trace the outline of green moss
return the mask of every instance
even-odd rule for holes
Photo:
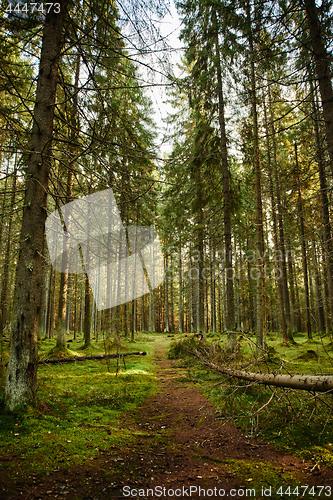
[[[107,365],[98,360],[52,365],[40,365],[38,372],[38,406],[16,415],[6,415],[0,407],[0,431],[1,455],[11,457],[14,449],[15,457],[7,462],[1,462],[13,476],[22,464],[22,475],[28,475],[33,472],[54,470],[89,461],[114,445],[129,443],[136,438],[136,432],[126,430],[122,423],[129,420],[128,412],[140,404],[157,389],[153,359],[151,337],[156,341],[161,337],[150,335],[148,339],[143,335],[136,339],[135,350],[149,351],[146,357],[134,356],[126,359],[126,371],[123,366],[116,376],[116,360],[110,360]],[[39,343],[39,356],[46,356],[52,349],[52,355],[59,357],[78,355],[75,351],[54,348],[55,339],[47,339]],[[103,342],[94,343],[94,353],[103,353]],[[83,343],[83,338],[75,347]]]
[[[54,359],[58,358],[73,357],[78,356],[80,355],[76,352],[71,350],[65,347],[60,347],[56,346],[42,356],[41,359]]]
[[[310,447],[303,452],[302,455],[305,458],[310,459],[317,463],[324,464],[329,467],[333,467],[333,443],[327,443],[327,446],[314,446]]]
[[[188,375],[211,400],[216,407],[228,418],[232,417],[242,429],[245,435],[256,435],[274,443],[277,447],[300,455],[308,450],[312,453],[313,446],[326,450],[322,454],[322,460],[330,461],[330,448],[327,443],[333,443],[333,423],[329,408],[332,403],[330,395],[319,395],[324,404],[305,391],[295,390],[287,391],[283,389],[249,384],[243,380],[226,377],[209,369],[188,354],[187,346],[194,341],[184,340],[173,345],[170,356],[183,357],[189,368]],[[223,336],[219,342],[209,339],[204,348],[211,360],[218,364],[226,365],[230,368],[241,368],[245,366],[248,371],[265,372],[324,374],[333,374],[333,369],[328,346],[331,339],[317,336],[309,343],[306,335],[298,334],[297,345],[286,345],[281,342],[281,338],[272,331],[268,336],[268,346],[265,358],[259,362],[254,360],[255,351],[251,338],[244,336],[236,359],[226,357],[226,340]],[[274,398],[266,405],[271,398],[274,390]]]
[[[270,462],[261,462],[232,459],[225,462],[230,470],[240,476],[249,483],[249,487],[255,487],[257,491],[263,487],[271,486],[275,489],[284,484],[292,486],[297,484],[297,480],[291,473],[286,471],[281,467],[274,465]]]

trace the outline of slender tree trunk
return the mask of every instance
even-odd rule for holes
[[[309,286],[308,281],[308,269],[306,247],[306,239],[305,235],[304,222],[303,203],[300,184],[299,173],[299,168],[297,150],[297,144],[294,145],[295,151],[295,157],[297,177],[298,191],[298,213],[300,221],[301,235],[302,260],[303,268],[303,274],[305,295],[306,309],[307,326],[307,330],[308,338],[312,339],[311,319],[310,308]]]
[[[197,207],[197,257],[198,255],[197,264],[197,292],[196,309],[197,323],[196,327],[197,333],[201,333],[206,336],[204,325],[204,281],[203,276],[204,254],[204,216],[203,205],[202,178],[200,170],[201,166],[197,159],[194,166],[195,172]],[[200,151],[199,145],[196,145],[196,150]]]
[[[170,259],[171,267],[170,286],[170,304],[171,324],[171,331],[174,332],[175,332],[174,310],[174,296],[173,277],[173,262],[172,255],[171,253]]]
[[[215,252],[215,248],[213,247],[214,248],[210,248],[210,262],[211,266],[210,273],[211,278],[210,283],[210,296],[211,308],[210,306],[211,312],[211,322],[210,327],[212,332],[216,332],[216,277],[215,270],[216,272]]]
[[[5,328],[8,318],[8,309],[10,301],[9,285],[10,267],[11,246],[12,238],[12,232],[13,212],[15,204],[16,192],[17,170],[17,154],[15,157],[15,163],[12,182],[12,190],[10,202],[10,211],[9,215],[7,219],[8,227],[8,234],[3,267],[3,274],[1,284],[0,312],[0,342],[2,341],[4,326]]]
[[[169,272],[168,265],[168,255],[166,255],[165,260],[165,330],[168,334],[170,330],[169,327],[169,303],[168,294],[169,296],[168,289]]]
[[[254,317],[255,303],[253,289],[253,281],[251,275],[251,268],[249,258],[248,260],[247,270],[248,276],[248,293],[249,297],[248,306],[248,318],[249,332],[252,334],[255,327],[255,315]],[[247,251],[249,251],[250,250],[249,245],[249,238],[247,238]]]
[[[179,333],[183,333],[184,314],[183,293],[183,284],[182,263],[182,248],[181,243],[180,241],[179,250],[179,263],[178,261],[179,269],[179,320],[178,331]]]
[[[312,242],[313,254],[314,269],[316,289],[317,305],[318,329],[318,331],[324,333],[325,331],[325,313],[323,300],[322,289],[322,283],[319,271],[320,267],[317,256],[317,252],[316,245],[315,241]]]
[[[47,191],[50,166],[54,111],[58,74],[59,58],[63,40],[64,8],[66,0],[60,0],[60,12],[56,14],[52,8],[46,16],[43,33],[35,104],[33,118],[33,126],[31,136],[30,154],[27,167],[25,196],[20,241],[20,249],[17,268],[14,301],[14,309],[10,355],[8,366],[5,391],[6,405],[11,411],[22,405],[35,402],[37,389],[37,372],[38,352],[37,348],[38,320],[40,301],[41,271],[44,240],[44,229],[46,214]]]
[[[227,144],[226,130],[225,125],[224,102],[222,78],[220,55],[218,35],[218,29],[216,28],[215,44],[218,94],[219,128],[220,126],[221,148],[222,182],[223,187],[224,219],[225,262],[226,272],[226,299],[227,303],[226,318],[226,325],[228,333],[228,338],[229,346],[232,350],[235,348],[237,340],[235,332],[235,315],[234,292],[234,274],[232,258],[232,239],[231,216],[231,202],[230,179],[230,175],[228,163]],[[216,24],[216,13],[214,12],[215,26]]]
[[[290,307],[287,273],[286,259],[285,244],[284,229],[281,198],[280,187],[280,183],[277,162],[277,158],[276,137],[274,121],[274,115],[271,97],[270,88],[268,94],[269,98],[270,120],[270,126],[272,133],[272,137],[274,166],[275,184],[277,208],[279,239],[279,246],[281,254],[282,285],[284,307],[285,311],[286,327],[286,336],[283,341],[287,342],[293,339],[292,331]]]
[[[65,248],[62,259],[62,267],[63,271],[61,274],[59,294],[58,314],[57,335],[57,347],[65,347],[66,343],[66,335],[67,325],[66,316],[68,313],[68,298],[70,291],[70,278],[68,272],[68,260],[69,238],[64,243]],[[66,190],[65,203],[69,203],[72,199],[72,191],[74,171],[74,160],[73,158],[75,154],[74,148],[78,133],[78,120],[77,116],[78,112],[78,108],[77,91],[79,83],[80,61],[80,57],[78,55],[77,57],[74,87],[73,107],[71,125],[71,149],[70,156],[72,159],[68,169],[67,175]],[[65,231],[70,232],[70,215],[65,222]]]
[[[1,215],[0,220],[2,221],[4,220],[6,207],[7,195],[8,182],[9,176],[10,161],[8,158],[5,179],[5,183],[2,201],[1,208]],[[3,234],[4,225],[2,222],[0,225],[0,256],[2,256],[2,252],[3,240],[2,236]]]
[[[257,253],[257,301],[256,308],[257,312],[256,321],[256,343],[259,349],[265,347],[266,338],[266,307],[265,284],[265,263],[264,258],[265,254],[264,235],[263,213],[262,204],[261,172],[259,146],[258,123],[257,100],[255,66],[254,55],[255,55],[251,20],[250,5],[247,1],[247,17],[249,29],[248,42],[249,40],[250,68],[250,88],[252,108],[253,132],[253,143],[254,155],[253,160],[254,164],[255,184],[256,206]]]
[[[141,331],[145,331],[145,296],[143,295],[141,299]]]
[[[57,340],[57,347],[62,348],[66,346],[66,308],[68,288],[68,265],[69,257],[68,253],[69,247],[69,238],[68,236],[64,242],[64,249],[62,257],[62,268],[63,272],[61,272],[60,279],[59,299],[58,308]],[[67,178],[67,192],[65,200],[66,204],[71,201],[72,194],[73,172],[73,164],[69,168]],[[68,234],[70,230],[70,216],[68,216],[68,220],[65,221],[65,230]]]
[[[263,99],[264,107],[264,114],[266,137],[267,162],[268,170],[269,188],[271,203],[272,214],[273,232],[274,246],[276,254],[278,256],[279,248],[279,243],[278,232],[275,197],[273,183],[272,175],[271,148],[269,138],[270,134],[268,124],[266,106],[265,99]],[[281,263],[279,258],[276,262],[277,266],[278,264],[277,270],[279,271],[277,275],[277,285],[279,298],[281,317],[281,323],[283,339],[287,340],[287,330],[285,310],[284,303],[283,286],[282,279],[282,268]]]
[[[297,306],[297,302],[295,290],[295,286],[296,282],[293,262],[293,258],[291,252],[291,244],[289,236],[287,232],[286,242],[288,250],[286,253],[288,273],[290,291],[291,309],[291,314],[292,332],[298,332],[297,314],[299,314],[299,307]]]
[[[44,258],[42,274],[41,296],[40,303],[40,309],[38,329],[38,340],[42,340],[43,334],[45,338],[47,334],[47,325],[48,303],[48,292],[49,274],[51,271],[51,267],[46,255],[46,253],[44,250]]]
[[[330,70],[330,57],[326,49],[322,32],[322,28],[319,21],[315,0],[304,0],[304,2],[309,28],[314,59],[315,61],[317,77],[319,82],[319,87],[325,124],[328,149],[330,160],[331,172],[333,177],[333,93]]]
[[[318,168],[320,185],[321,205],[323,224],[324,246],[324,252],[328,274],[327,274],[329,301],[330,321],[327,327],[332,331],[333,311],[333,245],[329,210],[328,189],[322,151],[322,147],[318,124],[318,113],[314,97],[314,91],[312,83],[310,83],[311,93],[312,97],[311,101],[313,114],[313,122],[315,138]]]
[[[84,344],[83,348],[85,348],[89,347],[91,342],[90,333],[91,324],[90,323],[91,310],[90,303],[90,287],[88,275],[87,273],[85,276],[85,282],[84,305],[84,323],[83,327],[84,335]]]

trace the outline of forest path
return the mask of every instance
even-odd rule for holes
[[[257,499],[272,498],[307,498],[299,488],[300,495],[277,494],[280,485],[283,493],[291,485],[294,492],[296,485],[324,485],[332,488],[333,499],[333,471],[318,471],[311,462],[306,463],[295,457],[275,450],[269,445],[254,438],[244,436],[233,424],[224,422],[221,418],[220,413],[194,385],[186,379],[184,369],[179,366],[179,361],[170,361],[167,357],[168,343],[164,340],[155,345],[155,362],[157,366],[157,376],[160,381],[160,390],[149,398],[141,407],[131,414],[135,421],[133,429],[141,428],[143,435],[132,447],[121,451],[124,466],[120,478],[118,472],[109,498],[126,498],[124,492],[131,498],[138,496],[145,498],[152,498],[152,492],[146,492],[149,488],[158,493],[163,492],[162,498],[171,498],[178,495],[181,499],[189,496],[193,499],[209,498],[237,498],[251,497]],[[319,491],[315,488],[309,498],[316,498]],[[332,490],[328,488],[322,491],[322,496]],[[203,489],[199,495],[199,486]]]
[[[93,459],[93,461],[67,470],[56,471],[46,476],[23,481],[20,485],[20,490],[7,497],[13,500],[49,499],[64,498],[71,500],[94,500],[136,498],[153,499],[190,498],[194,500],[212,498],[219,499],[232,498],[238,500],[245,498],[265,499],[332,498],[329,487],[333,490],[333,470],[318,470],[313,463],[303,462],[298,458],[275,450],[268,444],[246,436],[231,423],[225,423],[220,413],[186,376],[186,370],[180,366],[178,361],[168,359],[169,338],[154,343],[154,359],[159,386],[158,391],[152,395],[139,407],[124,414],[123,427],[133,431],[133,442],[124,445],[112,446]],[[310,495],[303,495],[300,485],[320,485],[328,487],[321,491],[315,486]],[[286,489],[291,486],[291,495]],[[299,495],[295,488],[299,484]]]

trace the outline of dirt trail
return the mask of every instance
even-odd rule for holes
[[[194,500],[205,498],[233,498],[238,500],[245,497],[258,500],[266,498],[331,498],[328,487],[319,497],[315,488],[314,495],[302,497],[301,490],[299,495],[277,494],[278,485],[283,485],[283,492],[290,483],[295,485],[295,478],[299,485],[322,485],[333,488],[333,472],[329,470],[318,470],[313,464],[303,462],[297,458],[277,451],[270,446],[253,438],[246,437],[233,425],[224,423],[219,413],[195,387],[184,378],[184,372],[176,362],[168,360],[166,354],[166,342],[156,345],[155,358],[160,386],[158,393],[153,395],[139,408],[127,415],[127,428],[141,432],[141,437],[128,447],[113,447],[106,455],[97,457],[92,463],[66,472],[57,472],[39,482],[21,484],[23,495],[18,491],[7,497],[13,500],[20,498],[27,500],[35,498],[67,498],[71,500],[93,500],[135,498],[190,498]],[[201,493],[195,491],[200,485]]]

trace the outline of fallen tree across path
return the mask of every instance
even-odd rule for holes
[[[298,374],[294,375],[282,375],[270,373],[266,374],[262,373],[249,372],[241,370],[233,369],[218,365],[207,360],[197,351],[195,350],[191,352],[206,365],[210,367],[215,371],[222,373],[231,377],[234,377],[249,381],[256,382],[259,384],[270,385],[280,387],[317,392],[328,392],[333,391],[333,376],[306,375],[302,375]]]
[[[38,361],[38,364],[46,364],[67,363],[79,361],[94,360],[98,360],[116,358],[122,358],[126,356],[130,356],[137,355],[145,356],[147,353],[144,351],[135,351],[137,352],[107,354],[105,355],[80,356],[60,358],[47,359]],[[8,363],[0,365],[3,366],[7,366]]]

